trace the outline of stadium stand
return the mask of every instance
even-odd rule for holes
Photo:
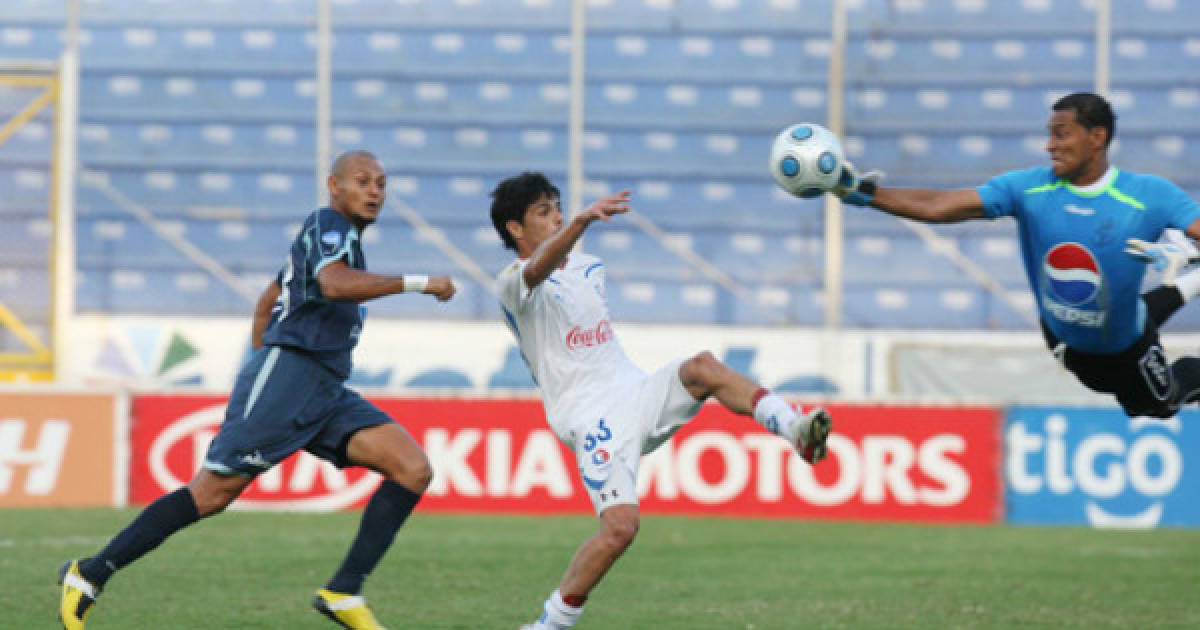
[[[225,0],[174,3],[168,19],[153,0],[95,0],[85,3],[81,98],[79,220],[80,309],[116,312],[244,313],[249,305],[197,269],[87,182],[103,181],[137,202],[240,275],[269,278],[296,223],[311,206],[314,92],[311,7],[301,2],[241,2],[235,16]],[[763,161],[773,133],[790,122],[825,118],[825,77],[830,49],[828,3],[787,0],[618,0],[589,3],[586,161],[589,196],[629,186],[636,192],[636,208],[755,291],[761,302],[803,324],[820,324],[824,225],[819,202],[788,198],[774,189]],[[522,169],[541,169],[565,184],[568,3],[561,0],[475,2],[467,9],[443,0],[340,0],[334,57],[335,149],[370,147],[390,169],[390,195],[413,206],[491,273],[508,262],[486,219],[487,193],[498,179]],[[1093,49],[1091,4],[1081,0],[853,0],[847,67],[847,151],[860,165],[885,170],[895,184],[973,186],[1004,170],[1044,163],[1042,128],[1048,104],[1065,92],[1090,88]],[[1200,3],[1168,0],[1114,2],[1113,99],[1121,119],[1115,161],[1125,168],[1161,173],[1195,194],[1200,188],[1200,89],[1177,78],[1193,70],[1200,54]],[[846,326],[1029,329],[1029,324],[890,217],[850,210],[846,215]],[[621,320],[766,324],[770,319],[709,281],[629,225],[617,225],[588,235],[586,248],[607,259],[612,309]],[[9,197],[0,228],[18,234],[42,214],[21,196],[44,197],[47,121],[39,121],[0,149],[0,185]],[[11,0],[0,7],[0,58],[52,58],[58,53],[63,1]],[[1024,279],[1009,222],[938,229],[1008,289],[1022,292]],[[367,258],[380,271],[453,269],[448,261],[395,216],[382,220]],[[464,295],[438,316],[491,319],[497,310],[483,288],[469,283]],[[5,274],[23,277],[39,242],[31,238],[0,254]],[[371,309],[386,316],[417,317],[433,314],[432,302],[386,299]],[[16,106],[0,89],[0,112]]]

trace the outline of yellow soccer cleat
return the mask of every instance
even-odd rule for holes
[[[364,598],[360,596],[334,592],[326,589],[319,589],[313,599],[313,605],[316,610],[341,626],[352,630],[386,630],[375,618],[367,606]]]
[[[78,560],[70,560],[59,569],[58,583],[62,585],[59,615],[64,630],[81,630],[85,629],[86,619],[99,593],[99,589],[85,579],[80,572],[78,566]]]

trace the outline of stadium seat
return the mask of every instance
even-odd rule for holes
[[[891,285],[903,287],[916,286],[938,286],[957,287],[969,284],[963,273],[951,260],[914,235],[872,236],[858,236],[847,234],[844,256],[844,274],[848,285]],[[957,245],[957,240],[948,240],[950,244]]]
[[[48,268],[44,265],[29,265],[2,263],[0,267],[0,303],[24,321],[31,323],[46,321],[51,312],[51,280]]]
[[[986,305],[982,291],[966,287],[951,289],[939,287],[903,287],[881,286],[871,287],[851,286],[845,291],[843,321],[849,326],[871,328],[966,328],[985,328]]]
[[[785,393],[810,394],[835,395],[839,393],[840,389],[835,382],[823,375],[805,375],[789,378],[777,384],[771,388],[774,392]]]
[[[0,247],[0,265],[45,265],[50,262],[52,229],[51,221],[46,216],[29,218],[0,215],[0,234],[6,235],[4,247]]]
[[[827,107],[830,3],[766,0],[589,2],[585,203],[612,190],[632,189],[637,211],[749,288],[754,300],[734,297],[624,220],[588,232],[583,247],[607,262],[610,306],[620,319],[765,325],[779,311],[800,325],[820,325],[824,265],[824,199],[798,200],[776,190],[762,162],[776,130],[798,120],[824,121]],[[76,232],[83,277],[77,301],[88,308],[243,313],[243,300],[200,275],[194,263],[139,222],[96,183],[114,188],[238,274],[264,276],[277,269],[296,226],[316,204],[312,6],[299,2],[243,3],[236,14],[214,21],[210,2],[171,3],[169,21],[160,0],[84,3]],[[565,178],[569,9],[567,3],[500,0],[470,4],[425,0],[356,0],[339,4],[334,54],[334,151],[368,146],[388,168],[390,200],[411,206],[491,275],[510,261],[487,221],[488,194],[500,179],[527,169],[546,171],[568,195]],[[1045,163],[1044,119],[1053,100],[1071,90],[1091,88],[1093,46],[1091,4],[1064,0],[863,0],[851,2],[846,65],[846,151],[859,166],[884,170],[893,185],[972,187],[1003,171]],[[1197,3],[1143,0],[1113,3],[1112,96],[1122,123],[1113,158],[1121,168],[1159,173],[1195,193],[1200,190],[1200,89],[1181,81],[1200,56]],[[919,240],[901,220],[849,207],[843,214],[847,323],[876,326],[1024,327],[1022,321]],[[0,145],[0,230],[32,236],[0,252],[0,264],[24,264],[44,248],[49,172],[48,114]],[[393,206],[370,232],[365,254],[374,271],[460,273],[447,257],[397,215]],[[0,3],[0,58],[52,58],[58,54],[62,1],[18,0]],[[1026,284],[1011,220],[935,228],[1011,291]],[[390,317],[492,317],[494,300],[473,283],[450,305],[400,297],[371,304],[372,313]],[[15,95],[0,89],[0,112],[16,111]],[[152,301],[145,294],[170,287],[184,296]]]
[[[694,283],[637,281],[609,281],[607,295],[610,311],[617,321],[709,323],[722,320],[718,317],[718,289],[713,285],[701,282]]]
[[[472,386],[470,379],[459,370],[449,369],[431,369],[414,376],[404,383],[405,387],[420,388],[468,388]]]
[[[488,378],[487,387],[491,389],[506,389],[533,390],[537,386],[520,351],[516,346],[512,346],[506,351],[503,363],[498,371]]]
[[[757,355],[757,351],[754,347],[732,346],[725,350],[720,360],[736,372],[749,379],[754,381],[758,380],[753,370],[753,363]]]

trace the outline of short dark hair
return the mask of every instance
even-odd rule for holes
[[[1076,115],[1076,121],[1088,131],[1098,126],[1107,130],[1106,147],[1110,145],[1115,133],[1116,116],[1107,100],[1097,94],[1085,92],[1076,92],[1060,98],[1051,108],[1055,111],[1073,110]]]
[[[560,196],[560,192],[542,172],[527,172],[502,180],[491,193],[492,201],[490,213],[493,225],[508,249],[517,250],[516,242],[506,228],[507,222],[511,220],[522,222],[528,208],[544,195],[557,200]]]

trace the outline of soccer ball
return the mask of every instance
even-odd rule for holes
[[[819,124],[811,123],[799,123],[786,128],[776,136],[771,150],[769,168],[778,185],[787,192],[798,197],[811,198],[819,196],[836,185],[841,173],[844,156],[840,141],[835,134]]]

